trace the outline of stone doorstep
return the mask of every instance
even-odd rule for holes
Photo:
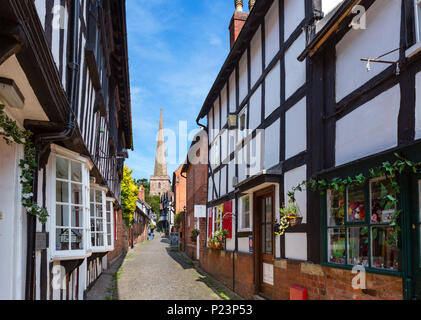
[[[192,263],[193,266],[198,273],[203,276],[206,276],[215,283],[215,287],[216,287],[227,293],[227,294],[230,298],[233,297],[234,299],[232,300],[244,300],[244,298],[239,295],[226,286],[216,279],[207,273],[202,269],[200,267],[200,262],[198,261],[194,261],[182,251],[178,252],[183,258],[184,259]]]

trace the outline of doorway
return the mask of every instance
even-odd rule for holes
[[[254,198],[255,226],[254,230],[255,248],[255,277],[257,292],[262,296],[268,299],[272,299],[274,291],[274,264],[275,260],[274,231],[275,204],[274,197],[276,188],[272,187],[256,193]]]

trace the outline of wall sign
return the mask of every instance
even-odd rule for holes
[[[263,282],[265,283],[273,286],[274,284],[274,267],[272,264],[268,264],[264,263],[263,266]]]
[[[36,234],[35,245],[35,251],[44,250],[48,248],[48,233],[46,232],[37,232]]]
[[[249,236],[249,253],[253,253],[253,236]]]
[[[200,205],[195,205],[194,214],[195,218],[206,218],[206,206]]]

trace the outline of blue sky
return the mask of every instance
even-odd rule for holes
[[[134,145],[135,151],[130,153],[130,158],[125,162],[133,171],[134,178],[149,178],[153,174],[156,144],[156,135],[158,130],[160,107],[164,107],[164,127],[170,129],[177,133],[179,129],[179,121],[187,121],[187,133],[197,128],[195,120],[206,97],[229,51],[229,35],[228,26],[234,10],[234,0],[202,0],[198,1],[184,0],[127,0],[128,36]],[[168,173],[172,178],[172,173],[185,158],[185,153],[169,153]]]

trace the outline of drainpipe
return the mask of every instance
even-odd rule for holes
[[[70,79],[68,88],[70,109],[67,122],[66,121],[64,131],[53,133],[34,135],[35,154],[35,158],[37,162],[37,167],[34,171],[33,190],[33,201],[36,202],[38,195],[38,173],[40,169],[39,165],[40,161],[39,157],[46,149],[50,143],[54,142],[65,141],[71,137],[75,128],[75,123],[74,114],[72,109],[75,103],[76,89],[76,81],[78,72],[77,55],[78,25],[79,6],[77,1],[73,3],[73,12],[72,17],[73,21],[72,38],[73,47],[70,53],[70,62],[68,66],[70,73]],[[35,300],[35,285],[34,281],[35,263],[35,254],[36,226],[37,222],[36,217],[32,215],[28,215],[27,230],[27,267],[26,272],[25,295],[25,300]]]

